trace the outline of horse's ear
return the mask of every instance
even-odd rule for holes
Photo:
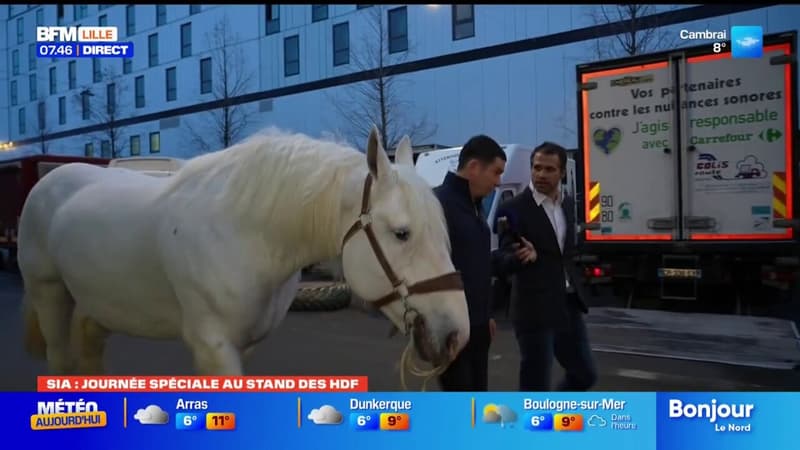
[[[372,176],[377,180],[384,178],[391,172],[391,163],[381,143],[380,135],[377,128],[374,124],[368,138],[367,149],[367,161],[369,170]]]
[[[414,166],[413,157],[413,151],[411,145],[410,137],[408,135],[404,135],[400,141],[397,147],[395,154],[395,163],[400,164],[406,165],[412,167]]]

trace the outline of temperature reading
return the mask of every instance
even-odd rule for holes
[[[197,416],[195,415],[186,415],[185,417],[184,415],[182,422],[184,427],[191,427],[197,420]]]
[[[181,430],[203,430],[205,423],[204,417],[202,413],[177,413],[175,417],[175,425],[176,429]]]
[[[713,44],[713,52],[715,53],[719,53],[723,51],[727,47],[727,43],[725,42],[716,42],[714,43]]]
[[[554,428],[557,431],[583,431],[583,416],[580,414],[556,414],[554,418],[555,425]]]
[[[379,422],[378,415],[374,413],[351,413],[350,420],[351,427],[358,431],[364,431],[379,430]]]
[[[525,427],[529,430],[534,431],[544,431],[553,429],[553,418],[552,414],[548,413],[542,414],[532,414],[528,415]]]
[[[409,430],[410,424],[409,415],[406,413],[381,413],[380,418],[380,429],[390,431],[405,431]]]
[[[535,427],[538,427],[541,423],[545,421],[545,417],[543,416],[533,416],[531,419],[531,425]]]
[[[366,425],[368,423],[367,422],[371,421],[371,417],[370,416],[366,416],[360,415],[357,419],[357,424],[362,427]]]
[[[206,430],[235,430],[236,426],[235,414],[231,413],[207,413],[206,418]]]

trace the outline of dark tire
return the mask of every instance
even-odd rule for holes
[[[346,283],[328,282],[326,283],[301,283],[294,301],[290,307],[290,311],[334,311],[349,307],[351,300],[351,292]]]

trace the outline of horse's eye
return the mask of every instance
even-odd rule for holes
[[[410,235],[410,231],[408,229],[402,228],[401,229],[395,230],[394,233],[395,237],[399,240],[404,242],[408,240]]]

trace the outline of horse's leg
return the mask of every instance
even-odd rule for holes
[[[73,328],[72,332],[73,346],[78,356],[78,373],[84,375],[98,375],[104,373],[104,354],[106,341],[110,333],[109,331],[93,319],[76,312],[73,318]]]
[[[200,375],[243,375],[241,352],[222,331],[222,327],[207,319],[198,321],[184,320],[184,340],[193,353],[196,372]]]
[[[61,280],[35,280],[26,285],[26,296],[37,313],[40,329],[46,344],[46,356],[50,373],[56,375],[70,374],[74,369],[74,361],[70,346],[70,334],[71,320],[74,308],[74,302],[71,295]]]

